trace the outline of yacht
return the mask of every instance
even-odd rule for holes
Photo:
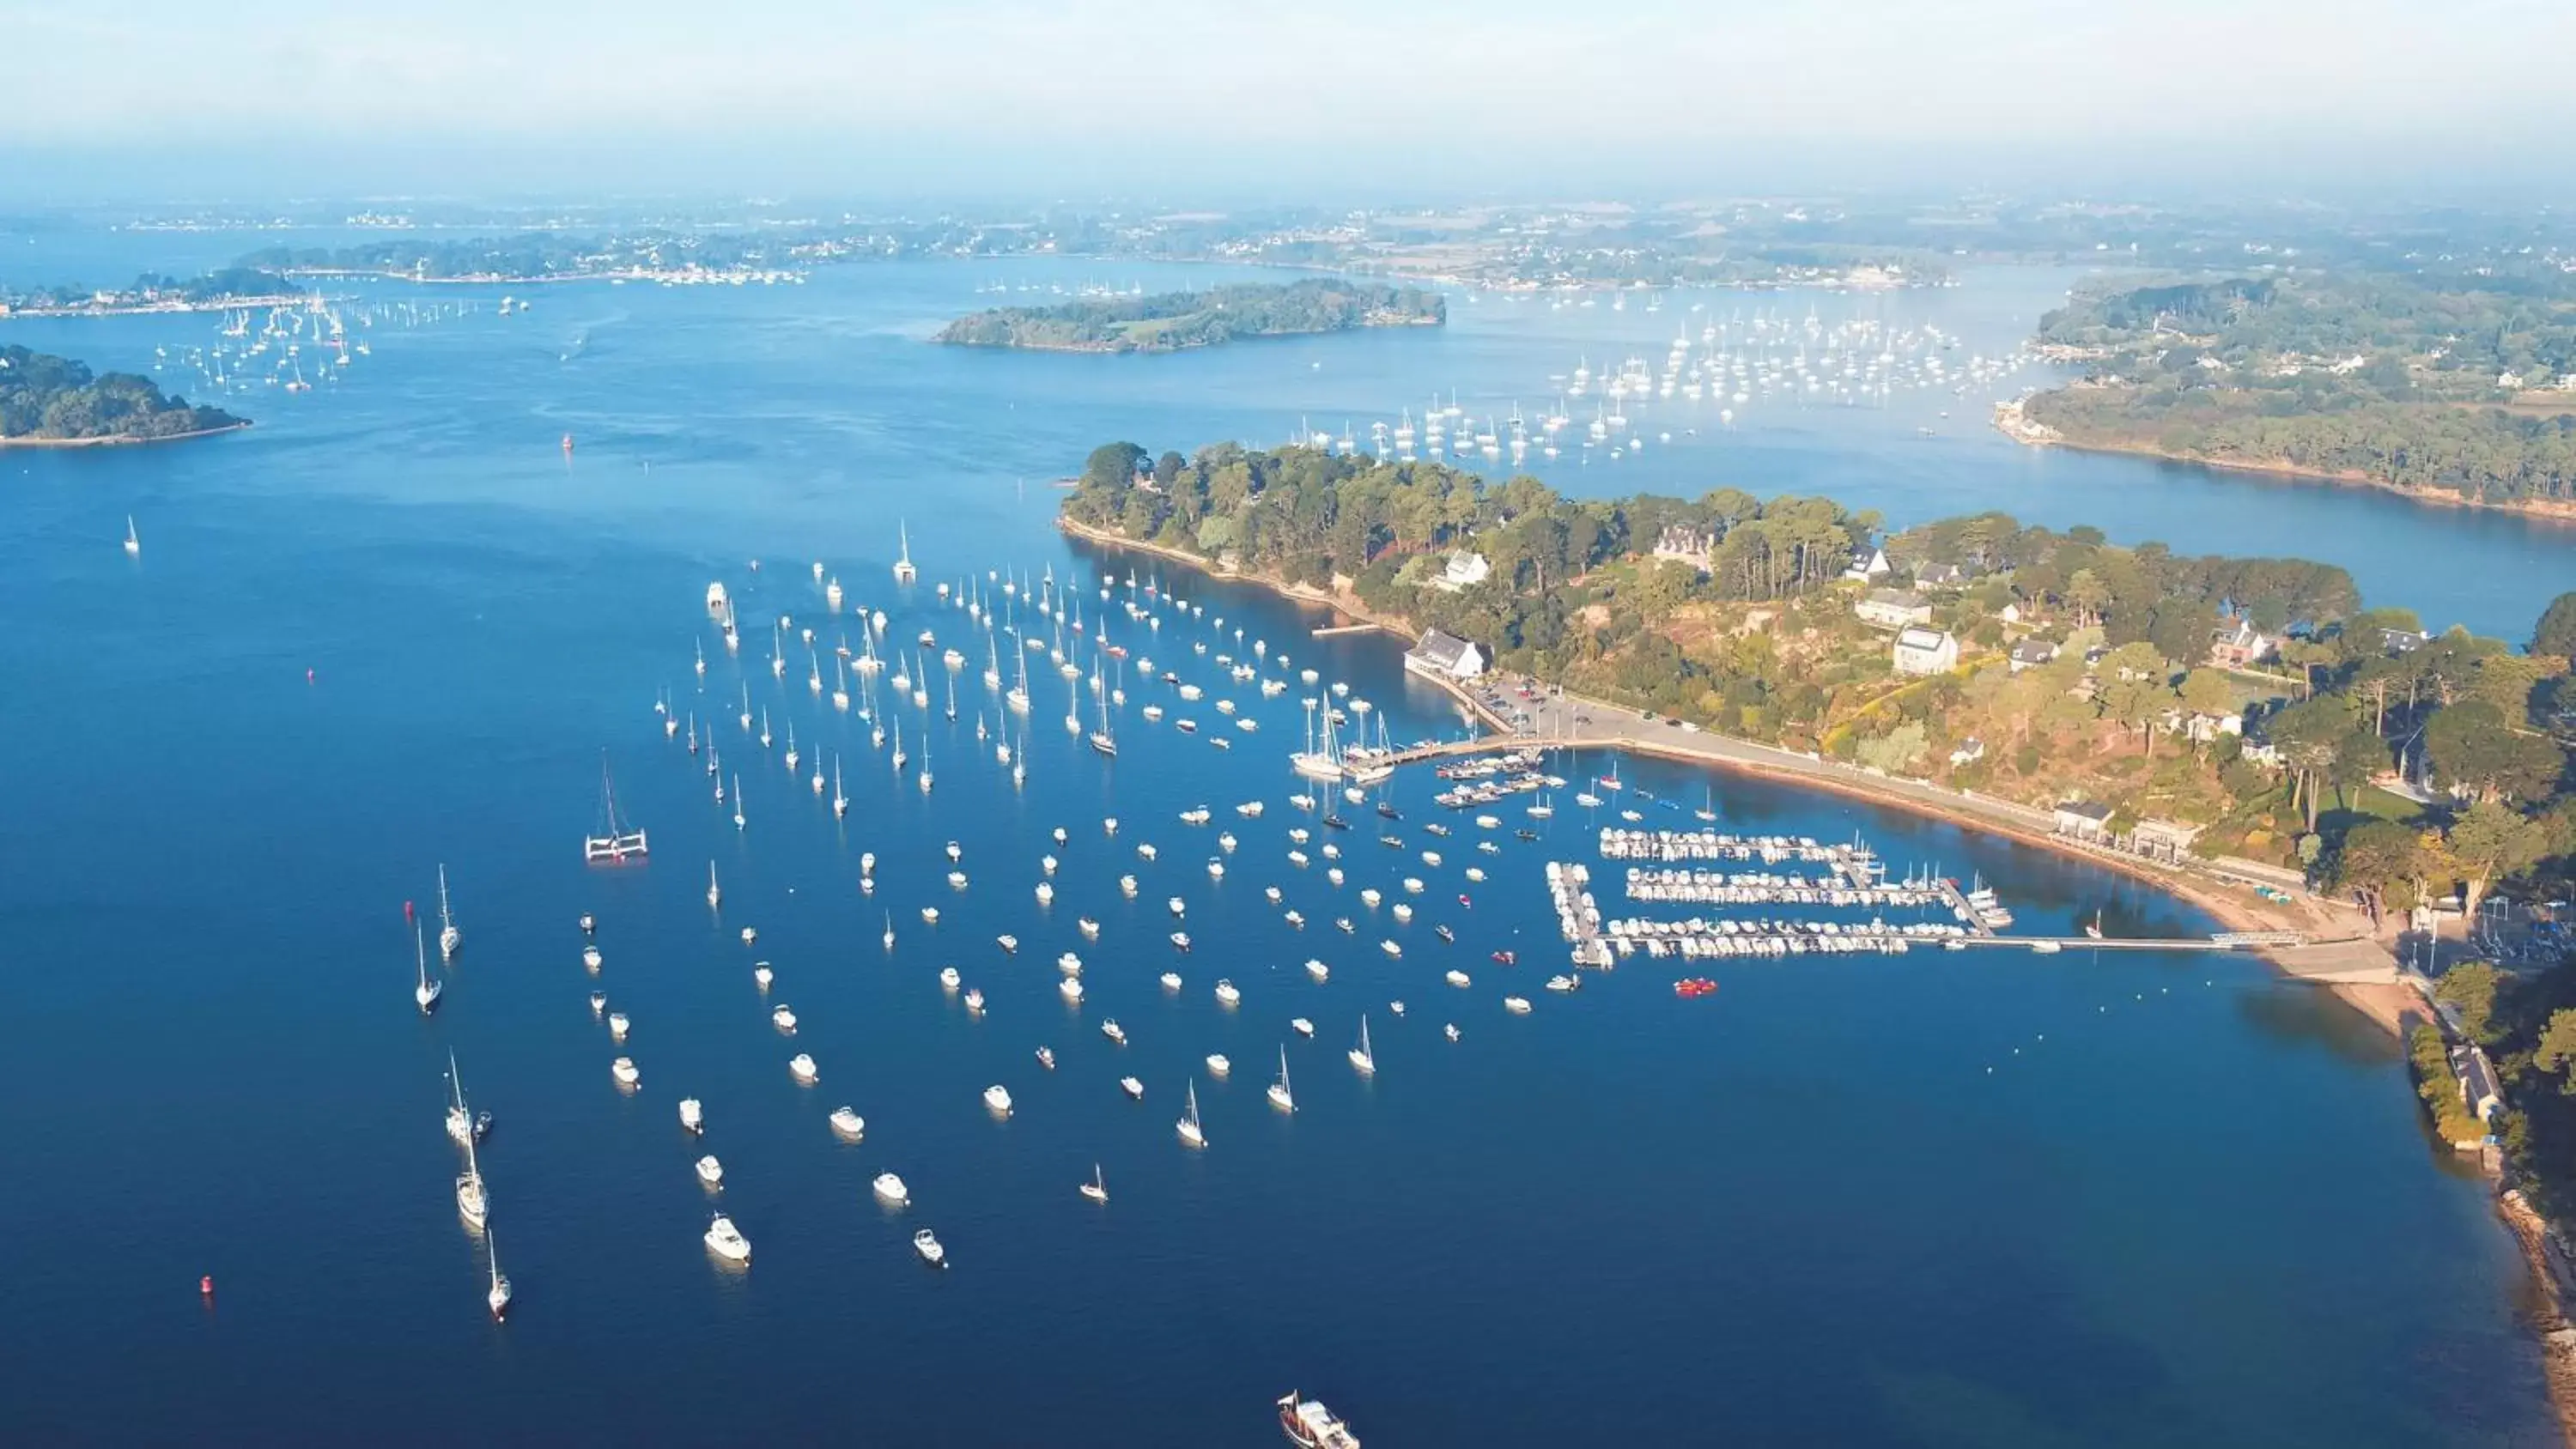
[[[1466,988],[1470,986],[1471,980],[1467,973],[1453,968],[1445,973],[1445,978],[1449,985],[1459,988]]]
[[[703,1110],[700,1101],[694,1098],[683,1098],[678,1105],[678,1115],[680,1123],[686,1131],[695,1134],[703,1130]]]
[[[970,1014],[980,1016],[985,1008],[985,997],[979,988],[969,988],[964,994],[962,1001]]]
[[[1105,1184],[1099,1165],[1095,1163],[1095,1177],[1091,1182],[1080,1185],[1079,1190],[1082,1196],[1096,1203],[1105,1204],[1108,1200]]]
[[[1204,1148],[1206,1141],[1195,1100],[1194,1078],[1187,1089],[1184,1115],[1176,1122],[1176,1131],[1184,1144],[1193,1148]]]
[[[1309,959],[1305,964],[1305,971],[1319,984],[1329,980],[1330,974],[1329,967],[1318,959]]]
[[[946,1264],[945,1250],[930,1229],[924,1228],[914,1233],[913,1244],[918,1255],[929,1265],[936,1268],[944,1268]]]
[[[1103,1020],[1101,1033],[1116,1044],[1125,1045],[1127,1040],[1126,1034],[1114,1018]]]
[[[1141,1100],[1144,1094],[1144,1088],[1140,1080],[1132,1076],[1121,1077],[1119,1084],[1122,1090],[1133,1100]]]
[[[1526,998],[1515,996],[1507,996],[1504,1000],[1503,1004],[1506,1010],[1514,1014],[1528,1014],[1531,1009],[1531,1005]]]
[[[756,987],[764,993],[774,982],[774,972],[767,962],[757,962],[753,973]]]
[[[604,1011],[607,999],[604,992],[594,990],[590,995],[590,1004],[595,1017],[600,1016]]]
[[[909,1200],[908,1188],[899,1176],[890,1171],[881,1174],[873,1180],[873,1190],[876,1196],[891,1204],[899,1206],[907,1204]]]
[[[1314,1034],[1314,1028],[1311,1020],[1301,1017],[1292,1018],[1290,1025],[1293,1030],[1302,1037],[1312,1038]]]
[[[723,1169],[717,1157],[709,1153],[698,1159],[695,1164],[695,1173],[704,1184],[710,1187],[721,1187],[723,1178]]]
[[[939,980],[943,988],[950,991],[954,991],[958,988],[961,978],[955,966],[942,967],[938,975]]]
[[[843,1137],[855,1140],[864,1135],[864,1121],[851,1106],[845,1104],[835,1109],[827,1119],[834,1131]]]
[[[1279,1060],[1280,1068],[1278,1078],[1267,1088],[1267,1096],[1271,1103],[1283,1111],[1295,1112],[1295,1105],[1290,1086],[1287,1060],[1284,1045],[1280,1049]]]
[[[1458,1041],[1461,1035],[1460,1030],[1454,1023],[1444,1025],[1443,1032],[1447,1040],[1453,1043]]]
[[[1358,1044],[1347,1053],[1350,1062],[1364,1075],[1373,1075],[1375,1070],[1366,1019],[1364,1014],[1361,1020]]]
[[[1005,1116],[1011,1113],[1013,1106],[1012,1099],[1005,1087],[995,1083],[984,1090],[983,1099],[988,1108],[994,1113]]]
[[[747,1263],[751,1256],[751,1245],[727,1216],[720,1212],[714,1215],[710,1226],[704,1234],[704,1241],[708,1249],[720,1257],[735,1263]]]
[[[1079,976],[1083,969],[1083,964],[1079,956],[1070,950],[1059,955],[1057,965],[1060,972],[1069,976]]]
[[[1230,1059],[1221,1053],[1212,1053],[1205,1058],[1206,1063],[1213,1076],[1224,1078],[1230,1076],[1231,1066]]]
[[[612,1078],[621,1087],[631,1089],[640,1083],[640,1073],[636,1065],[630,1057],[621,1056],[614,1059],[611,1066]]]
[[[1035,1057],[1043,1068],[1052,1071],[1055,1066],[1055,1058],[1050,1047],[1042,1045],[1035,1049]]]
[[[1240,1005],[1241,993],[1229,979],[1220,979],[1215,988],[1216,999],[1222,1004],[1229,1007]]]
[[[1176,991],[1180,989],[1183,983],[1178,973],[1166,971],[1159,979],[1160,983],[1166,991]]]
[[[815,1062],[809,1054],[800,1053],[791,1059],[788,1065],[792,1077],[800,1083],[811,1084],[816,1080],[818,1075]]]
[[[606,1023],[614,1041],[622,1042],[628,1035],[632,1023],[624,1012],[611,1012],[607,1014]]]
[[[782,1034],[793,1035],[797,1027],[797,1016],[786,1004],[780,1004],[773,1009],[772,1016],[773,1026]]]
[[[1080,980],[1073,977],[1063,977],[1059,983],[1059,992],[1067,1002],[1077,1004],[1083,999],[1084,989]]]

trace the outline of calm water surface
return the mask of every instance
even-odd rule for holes
[[[1132,677],[1114,763],[1064,733],[1065,681],[1033,672],[1028,785],[1015,791],[973,725],[997,715],[965,617],[886,581],[898,517],[930,581],[1001,566],[1092,575],[1048,528],[1053,478],[1101,438],[1279,437],[1294,421],[1558,371],[1590,321],[1472,314],[1449,337],[1339,338],[1138,362],[964,354],[916,345],[988,273],[888,266],[773,292],[551,289],[534,314],[390,335],[332,392],[258,398],[252,434],[172,451],[10,459],[0,645],[12,808],[0,816],[0,1089],[24,1105],[0,1231],[19,1245],[0,1345],[20,1364],[11,1411],[29,1441],[433,1439],[1263,1444],[1273,1396],[1301,1385],[1350,1413],[1371,1443],[2425,1444],[2547,1441],[2535,1358],[2512,1312],[2520,1265],[2479,1192],[2428,1155],[2396,1051],[2336,1008],[2238,957],[1934,954],[1723,968],[1714,1000],[1677,1003],[1662,963],[1635,962],[1568,999],[1535,990],[1556,961],[1541,862],[1592,858],[1594,821],[1564,798],[1538,843],[1428,837],[1430,778],[1400,781],[1401,827],[1353,810],[1343,891],[1285,860],[1297,707],[1216,675],[1237,626],[1386,708],[1401,739],[1457,728],[1380,641],[1306,639],[1308,617],[1251,592],[1185,580],[1204,617],[1117,636],[1211,689],[1198,707]],[[2018,450],[1843,412],[1789,415],[1708,446],[1690,488],[1737,482],[1976,502],[2123,526],[2082,499],[2189,494],[2156,532],[2192,548],[2231,517],[2331,521],[2375,596],[2403,559],[2369,500]],[[934,795],[895,778],[855,722],[765,669],[765,629],[726,659],[698,604],[710,577],[743,591],[746,620],[819,614],[813,557],[911,636],[925,626],[969,652],[957,724],[902,706],[907,742],[938,768]],[[1729,829],[1866,837],[1893,861],[1985,874],[2036,931],[2195,932],[2208,922],[2102,872],[1855,803],[1635,762],[1632,784],[1720,811]],[[491,1326],[438,1115],[448,1051],[498,1125],[483,1155],[515,1317]],[[444,860],[468,939],[435,1019],[411,1010],[403,901],[427,901]],[[743,686],[806,751],[840,751],[855,804],[845,825],[732,720]],[[2540,536],[2412,511],[2416,532],[2541,598]],[[656,848],[647,868],[582,868],[601,748]],[[133,366],[206,322],[145,319],[6,334]],[[664,687],[745,774],[746,830],[650,709]],[[710,1205],[687,1163],[714,1150],[756,1264],[722,1272],[697,1242]],[[1426,881],[1409,927],[1359,904],[1409,873]],[[1188,1155],[1170,1125],[1195,1074],[1212,1146]],[[1260,1091],[1286,1039],[1301,1112],[1273,1114]],[[1049,963],[1069,947],[1089,962],[1084,1009],[1064,1007]],[[1562,469],[1567,487],[1685,486],[1674,477]],[[1340,1056],[1367,1010],[1381,1071],[1362,1082]],[[637,1026],[614,1048],[585,1002],[596,983]],[[937,987],[948,963],[991,998],[979,1021]],[[891,1167],[914,1186],[909,1211],[882,1210],[866,1183]],[[735,932],[749,923],[779,980],[764,1000]],[[934,1226],[957,1266],[931,1275],[905,1239]],[[845,1101],[869,1119],[863,1144],[836,1142],[822,1118]],[[576,916],[596,911],[605,972],[583,973]],[[1262,725],[1217,752],[1219,695]],[[1137,714],[1153,698],[1201,721],[1195,739]],[[704,1145],[683,1140],[671,1105],[707,1102]],[[1102,1210],[1072,1192],[1097,1160],[1114,1194]],[[1063,857],[1052,909],[1031,894],[1047,851]],[[1310,922],[1292,932],[1260,893],[1276,882]],[[139,564],[114,547],[128,510],[147,542]],[[998,1080],[1019,1109],[996,1123],[977,1095]],[[632,1097],[607,1079],[620,1050],[644,1072]],[[1164,944],[1176,894],[1198,949]],[[1066,281],[1152,275],[1061,263]]]

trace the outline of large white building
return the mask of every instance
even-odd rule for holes
[[[1487,662],[1478,646],[1434,628],[1426,633],[1405,655],[1405,666],[1408,671],[1434,678],[1455,681],[1474,680],[1486,670]]]
[[[1958,664],[1959,644],[1948,632],[1915,626],[1900,630],[1893,646],[1893,665],[1898,674],[1929,675],[1947,672]]]

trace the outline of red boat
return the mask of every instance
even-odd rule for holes
[[[1516,953],[1509,950],[1497,950],[1491,953],[1491,959],[1499,964],[1508,966],[1516,964]]]
[[[1717,987],[1715,981],[1705,978],[1687,978],[1674,982],[1674,989],[1677,996],[1686,999],[1690,999],[1716,993]]]

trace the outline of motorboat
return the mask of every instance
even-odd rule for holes
[[[1079,1004],[1085,994],[1082,982],[1077,978],[1068,976],[1060,979],[1059,986],[1059,993],[1068,1003]]]
[[[800,1053],[789,1060],[788,1068],[793,1078],[802,1084],[810,1084],[817,1080],[818,1074],[816,1064],[809,1054]]]
[[[963,1004],[971,1014],[980,1015],[985,1007],[985,997],[979,988],[970,988],[963,994]]]
[[[1314,1037],[1314,1027],[1312,1021],[1303,1017],[1297,1017],[1291,1019],[1290,1026],[1300,1036],[1310,1038]]]
[[[797,1017],[787,1005],[781,1004],[773,1009],[772,1016],[773,1025],[781,1034],[793,1035],[797,1025]]]
[[[995,1083],[984,1090],[982,1095],[986,1106],[994,1113],[1006,1116],[1010,1114],[1013,1108],[1012,1098],[1004,1086]]]
[[[890,1171],[881,1174],[874,1179],[872,1186],[875,1195],[888,1203],[899,1206],[907,1204],[909,1200],[908,1188],[899,1176]]]
[[[702,1104],[696,1098],[683,1098],[678,1105],[678,1118],[685,1131],[695,1134],[702,1131],[704,1119]]]
[[[1531,1005],[1527,999],[1519,996],[1506,996],[1503,1001],[1504,1008],[1509,1012],[1515,1014],[1527,1014],[1532,1010]]]
[[[1144,1088],[1140,1080],[1132,1076],[1127,1076],[1120,1079],[1120,1085],[1122,1089],[1131,1099],[1141,1100],[1144,1095]]]
[[[1461,1034],[1459,1029],[1454,1023],[1444,1024],[1443,1032],[1447,1040],[1454,1043],[1460,1040]]]
[[[695,1171],[701,1182],[710,1187],[721,1187],[723,1179],[723,1170],[719,1160],[715,1155],[709,1154],[698,1159],[695,1164]]]
[[[961,979],[957,970],[954,966],[942,967],[938,975],[938,979],[944,989],[952,991],[957,990]]]
[[[1124,1046],[1128,1040],[1126,1034],[1114,1018],[1104,1019],[1100,1032],[1114,1043]]]
[[[726,1215],[718,1213],[713,1216],[710,1226],[704,1235],[704,1240],[710,1251],[731,1262],[747,1263],[751,1256],[751,1244]]]
[[[924,1228],[914,1233],[913,1242],[915,1250],[924,1262],[935,1268],[944,1268],[947,1264],[945,1249],[930,1229]]]
[[[640,1073],[636,1065],[630,1057],[621,1056],[614,1059],[611,1068],[612,1078],[619,1086],[631,1089],[640,1083]]]
[[[606,1023],[614,1040],[623,1042],[629,1033],[631,1022],[624,1012],[609,1012],[606,1018]]]

